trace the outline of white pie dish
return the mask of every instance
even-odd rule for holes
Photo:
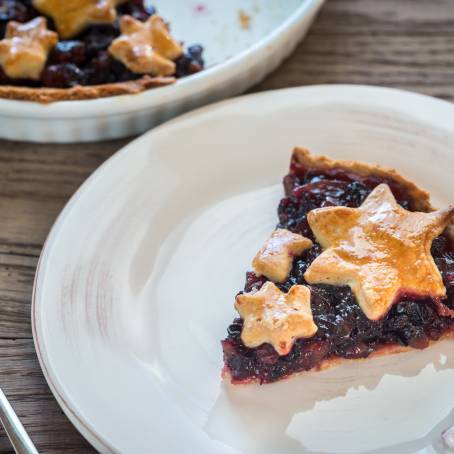
[[[78,101],[61,101],[45,105],[34,102],[0,99],[0,138],[39,142],[74,142],[93,141],[124,137],[140,133],[178,114],[210,102],[239,94],[262,79],[287,57],[303,37],[324,0],[206,0],[202,2],[179,0],[157,0],[152,2],[161,14],[172,23],[173,34],[178,38],[182,38],[189,44],[198,42],[205,46],[207,69],[199,74],[178,81],[173,85],[150,90],[137,94]],[[250,30],[242,27],[237,14],[242,10],[251,16]]]
[[[325,372],[308,374],[271,385],[233,387],[221,381],[222,353],[220,341],[234,315],[233,300],[254,255],[277,221],[276,206],[282,194],[281,180],[288,167],[292,147],[297,144],[336,158],[363,160],[393,167],[431,192],[435,206],[444,206],[451,202],[454,135],[452,104],[419,95],[375,87],[319,86],[269,92],[228,101],[193,112],[153,130],[124,148],[95,172],[69,202],[52,229],[39,262],[32,305],[32,319],[36,349],[42,368],[55,397],[76,427],[100,452],[163,453],[294,453],[307,452],[358,453],[366,451],[396,453],[441,453],[440,433],[454,423],[452,384],[454,377],[454,355],[451,341],[442,342],[430,349],[349,364]]]

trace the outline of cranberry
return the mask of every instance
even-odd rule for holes
[[[228,328],[228,333],[230,337],[234,339],[239,337],[241,333],[243,325],[243,323],[242,319],[238,318],[234,320],[234,321]]]
[[[5,32],[7,23],[11,20],[22,22],[26,22],[30,18],[28,8],[23,4],[15,0],[0,0],[0,40],[4,37]]]
[[[0,84],[4,85],[8,85],[12,82],[11,81],[5,73],[3,69],[3,68],[0,67]]]
[[[183,77],[188,75],[193,74],[202,70],[204,66],[204,62],[202,58],[203,48],[201,45],[195,44],[196,45],[189,46],[187,52],[185,53],[176,60],[176,77]]]
[[[317,365],[329,354],[330,346],[329,342],[325,341],[311,341],[298,340],[295,345],[292,351],[286,359],[292,366],[293,371],[305,370],[309,370]]]
[[[202,58],[203,48],[200,44],[195,44],[188,47],[188,54],[193,58],[201,59]]]
[[[145,21],[152,15],[156,13],[156,9],[145,0],[130,0],[128,2],[118,8],[118,9],[121,14],[127,14],[132,16],[138,20]]]
[[[275,349],[269,344],[263,344],[254,351],[255,360],[266,366],[275,365],[279,360],[279,356]]]
[[[252,359],[247,357],[237,356],[232,356],[228,362],[228,366],[236,380],[242,380],[247,378],[254,374],[254,368]]]
[[[440,257],[444,252],[447,245],[447,240],[444,236],[440,236],[433,241],[431,249],[431,252],[434,257]]]
[[[367,343],[359,341],[360,342],[349,341],[340,344],[336,349],[336,354],[343,357],[347,359],[351,359],[366,358],[374,350]]]
[[[26,6],[22,3],[15,0],[0,0],[0,20],[3,21],[16,20],[14,21],[23,22],[28,19],[28,11]]]
[[[63,63],[49,66],[43,71],[42,78],[43,86],[57,88],[69,88],[83,83],[84,79],[84,74],[76,65],[69,63]]]
[[[115,38],[120,35],[119,27],[117,23],[113,24],[102,24],[90,27],[84,34],[83,39],[86,45],[86,52],[89,57],[93,57],[97,56],[100,51],[105,51],[110,45]]]
[[[101,84],[106,83],[111,83],[116,81],[114,70],[114,61],[112,57],[106,51],[102,51],[98,53],[97,57],[93,58],[90,63],[86,68],[87,80],[88,84],[93,85]]]
[[[48,63],[52,64],[69,63],[73,63],[79,65],[85,63],[86,59],[86,47],[84,42],[80,41],[59,41],[50,53]]]
[[[267,280],[264,276],[258,276],[253,272],[247,272],[246,277],[246,283],[244,289],[244,291],[248,293],[250,292],[259,290],[262,286]]]

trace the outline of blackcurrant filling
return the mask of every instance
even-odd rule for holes
[[[39,81],[16,79],[9,79],[0,66],[0,85],[10,85],[34,87],[68,88],[78,85],[95,85],[119,82],[139,79],[142,75],[133,73],[120,62],[116,60],[108,54],[107,50],[111,43],[120,33],[118,21],[112,24],[93,25],[72,40],[60,41],[50,53],[47,63]],[[0,0],[0,39],[4,38],[7,23],[11,20],[22,22],[27,22],[38,16],[43,16],[32,5],[32,0]],[[176,62],[176,77],[181,78],[199,72],[204,68],[203,47],[197,44],[187,47],[185,52]],[[129,0],[116,8],[119,16],[127,14],[132,16],[139,20],[144,21],[157,11],[144,0]],[[48,18],[48,29],[55,30],[52,18]]]
[[[298,339],[290,353],[280,357],[269,343],[253,349],[247,347],[241,342],[242,319],[237,317],[229,327],[227,338],[222,342],[225,364],[234,382],[246,382],[254,380],[264,383],[276,381],[294,373],[317,367],[323,360],[334,357],[340,357],[348,359],[365,358],[380,347],[397,344],[419,349],[426,348],[431,340],[438,340],[442,334],[454,328],[454,319],[438,315],[435,303],[430,300],[403,297],[381,321],[371,321],[363,313],[349,287],[339,287],[324,285],[311,285],[311,306],[318,332],[312,339]],[[390,186],[398,202],[407,209],[413,210],[413,200],[402,185],[392,180],[378,177],[363,177],[338,169],[323,172],[304,168],[294,163],[289,174],[283,179],[286,195],[281,201],[278,208],[279,222],[278,226],[309,237],[314,241],[314,246],[300,257],[295,258],[291,272],[286,282],[277,286],[287,292],[293,284],[306,284],[304,274],[309,265],[323,251],[315,239],[307,222],[307,213],[315,208],[338,205],[358,207],[377,185],[384,182]],[[443,234],[433,242],[432,255],[443,277],[448,296],[442,303],[454,309],[454,248],[450,240]],[[258,277],[252,272],[247,272],[244,292],[256,291],[268,280],[264,277]]]

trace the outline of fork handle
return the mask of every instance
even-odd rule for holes
[[[14,449],[17,454],[39,454],[32,442],[6,397],[0,388],[0,420],[11,443]]]

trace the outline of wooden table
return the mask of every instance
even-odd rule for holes
[[[95,169],[129,140],[121,140],[98,144],[68,145],[38,145],[0,141],[0,355],[2,362],[0,385],[16,410],[40,452],[94,452],[68,421],[53,398],[42,375],[34,350],[30,322],[30,301],[36,264],[45,238],[56,217],[70,197],[90,174]],[[374,84],[408,89],[454,101],[454,0],[439,0],[431,2],[424,0],[329,0],[307,37],[288,61],[253,91],[257,91],[309,84],[338,83]],[[4,433],[0,431],[0,453],[12,452]]]

